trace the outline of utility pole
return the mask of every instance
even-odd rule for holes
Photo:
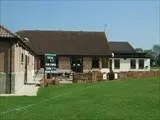
[[[112,59],[108,58],[108,63],[107,63],[109,67],[109,70],[111,73],[112,69]],[[106,33],[107,28],[107,24],[104,24],[104,32],[107,38],[107,31]],[[112,57],[114,57],[114,53],[112,53]]]
[[[104,24],[104,31],[106,34],[107,25],[108,24]]]

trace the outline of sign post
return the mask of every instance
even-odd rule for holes
[[[44,86],[45,84],[45,75],[47,74],[52,75],[50,74],[55,73],[56,69],[56,54],[52,54],[46,53],[45,56],[45,60],[44,65],[45,63],[44,68]]]

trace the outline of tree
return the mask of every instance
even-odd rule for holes
[[[153,66],[154,66],[154,58],[152,54],[153,53],[152,49],[148,49],[150,50],[144,50],[144,54],[145,53],[147,57],[150,57],[150,65]]]
[[[154,57],[152,55],[153,52],[150,48],[149,50],[145,50],[143,51],[146,55],[146,56],[150,57]]]
[[[153,45],[152,49],[144,50],[142,48],[138,48],[134,49],[137,51],[135,52],[141,53],[145,53],[147,57],[148,57],[152,58],[150,60],[151,66],[155,66],[156,67],[160,66],[160,45]]]
[[[153,51],[156,52],[160,53],[160,45],[153,45]]]
[[[135,48],[136,52],[141,53],[143,53],[143,49],[141,48],[136,48],[136,50]]]
[[[155,62],[155,66],[160,66],[160,45],[153,45],[153,54],[154,58],[153,56]]]

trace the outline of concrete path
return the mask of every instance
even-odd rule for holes
[[[18,90],[15,94],[0,94],[0,96],[37,96],[37,93],[39,86],[35,86],[38,84],[40,84],[40,81],[39,80],[43,78],[43,69],[40,69],[37,74],[33,77],[34,78],[29,80],[28,79],[27,84],[23,85],[23,87]]]
[[[25,85],[21,88],[14,94],[0,94],[0,96],[36,96],[37,94],[37,93],[39,86],[35,86],[38,84],[40,84],[40,80],[43,78],[43,74],[44,70],[42,67],[33,78],[33,79],[28,80],[26,85]],[[64,80],[64,79],[60,81],[60,84],[68,84],[73,82],[69,80]]]
[[[24,85],[20,90],[15,93],[17,95],[23,95],[32,96],[36,96],[37,94],[37,93],[39,86],[33,85]]]
[[[37,93],[39,86],[31,85],[24,85],[23,87],[14,94],[0,94],[0,96],[37,96]]]

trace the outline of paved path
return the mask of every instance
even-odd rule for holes
[[[39,86],[33,85],[24,85],[20,90],[15,93],[17,95],[23,95],[32,96],[36,96],[37,94],[37,93]]]
[[[43,74],[44,70],[42,67],[38,72],[34,77],[34,78],[29,80],[29,81],[26,82],[28,83],[21,88],[14,94],[0,94],[0,96],[36,96],[37,94],[38,89],[39,87],[35,85],[40,84],[40,80],[43,78]],[[61,85],[62,84],[72,83],[72,81],[64,80],[60,81]]]
[[[37,92],[39,87],[34,85],[25,85],[14,94],[0,94],[0,96],[37,96]]]
[[[40,84],[40,81],[39,80],[43,78],[43,69],[40,69],[36,75],[35,74],[34,78],[29,80],[26,85],[22,85],[24,86],[18,90],[15,94],[0,94],[0,96],[37,96],[37,93],[39,86],[36,86],[36,84]]]

